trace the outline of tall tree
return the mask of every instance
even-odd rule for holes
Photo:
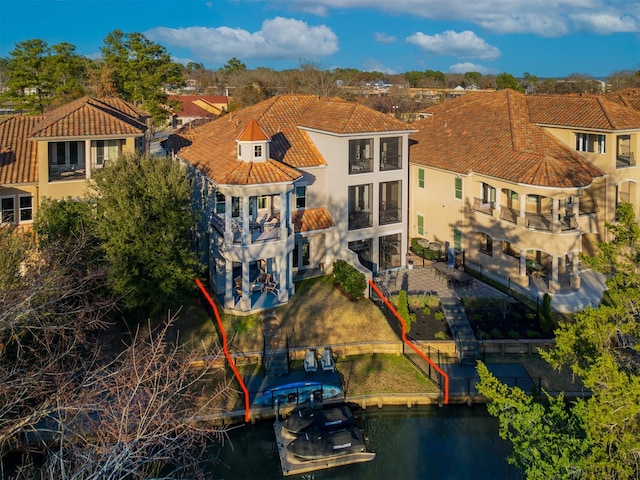
[[[637,316],[640,310],[640,229],[636,221],[632,205],[623,203],[618,206],[618,224],[607,225],[615,240],[600,245],[598,254],[594,257],[582,256],[582,261],[593,268],[607,274],[607,301],[596,308],[589,308],[575,315],[574,321],[562,323],[556,331],[555,347],[542,355],[554,368],[569,368],[582,379],[584,386],[592,391],[592,396],[571,405],[564,416],[553,414],[554,402],[541,414],[539,405],[523,393],[512,390],[505,395],[505,388],[484,374],[478,389],[493,402],[490,411],[500,419],[501,429],[514,444],[514,453],[528,478],[601,478],[622,479],[640,477],[640,343],[640,323]],[[512,408],[511,404],[514,400],[518,402],[519,408]]]
[[[28,113],[42,114],[51,102],[54,89],[54,80],[50,74],[49,56],[51,51],[47,43],[40,39],[30,39],[16,44],[11,52],[6,64],[6,90],[2,95],[6,101],[13,103],[17,110],[22,110]]]
[[[55,98],[52,103],[55,106],[59,106],[84,95],[86,91],[86,76],[90,60],[76,53],[76,47],[69,43],[63,42],[52,47],[52,53],[49,57],[50,74],[54,84],[54,94]]]
[[[108,168],[103,169],[95,176],[96,188],[100,196],[97,200],[99,215],[98,230],[109,266],[109,282],[114,291],[123,298],[125,307],[146,317],[155,315],[179,304],[184,295],[193,290],[193,280],[199,273],[199,265],[190,247],[190,230],[194,223],[194,215],[191,209],[191,191],[184,170],[170,158],[133,155],[124,155]]]
[[[496,76],[496,86],[498,90],[511,89],[524,93],[524,89],[522,86],[514,76],[508,73],[502,73]]]
[[[164,108],[167,102],[167,95],[163,87],[170,86],[180,86],[184,85],[183,66],[172,61],[170,56],[164,47],[149,40],[141,33],[125,33],[116,29],[105,38],[104,45],[101,49],[104,63],[112,71],[111,77],[120,96],[124,99],[140,105],[152,114],[154,123],[159,124],[166,120],[167,112]]]

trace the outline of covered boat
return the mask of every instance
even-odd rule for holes
[[[282,428],[288,432],[295,435],[308,430],[315,426],[322,430],[335,430],[351,426],[354,422],[354,416],[348,405],[343,405],[326,408],[315,408],[311,405],[302,405],[295,408],[289,416],[282,422]]]
[[[301,434],[287,446],[288,451],[294,456],[304,460],[314,460],[323,459],[355,453],[366,452],[365,440],[360,430],[353,426],[336,430],[321,430],[315,426],[313,428]]]
[[[263,391],[253,402],[258,405],[274,405],[277,401],[280,405],[291,403],[301,403],[309,400],[311,396],[318,401],[338,396],[342,391],[341,387],[335,385],[325,384],[318,382],[295,382],[274,387]]]

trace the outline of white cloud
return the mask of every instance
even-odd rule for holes
[[[496,70],[481,65],[468,62],[464,62],[462,63],[458,63],[450,66],[448,71],[451,73],[461,73],[463,74],[469,72],[478,72],[482,74],[489,74],[496,73]]]
[[[374,71],[381,72],[389,75],[398,73],[398,71],[386,66],[378,61],[373,59],[370,59],[363,62],[363,70],[368,72]]]
[[[625,0],[448,0],[440,2],[425,0],[280,0],[293,8],[326,17],[331,9],[339,10],[372,8],[386,12],[416,16],[442,21],[461,21],[473,23],[496,33],[531,33],[546,37],[555,37],[568,34],[576,29],[598,34],[605,34],[619,32],[640,31],[640,9],[637,1]]]
[[[620,33],[629,32],[638,32],[640,22],[636,19],[628,15],[621,16],[604,12],[598,13],[580,13],[569,16],[578,30],[589,31],[600,34]]]
[[[462,58],[476,58],[486,60],[493,60],[501,55],[500,50],[478,37],[472,31],[464,31],[459,33],[452,31],[447,31],[440,34],[429,35],[419,32],[411,36],[406,38],[406,41],[417,46],[425,53],[443,56],[448,55],[456,56]]]
[[[164,45],[189,49],[195,57],[214,62],[224,62],[233,56],[244,60],[257,58],[261,59],[288,60],[296,61],[302,58],[315,59],[333,54],[338,50],[338,38],[328,26],[310,26],[305,22],[288,18],[277,17],[263,22],[261,30],[254,33],[238,28],[220,27],[215,28],[203,27],[172,28],[158,27],[144,33],[148,38]]]
[[[375,34],[374,32],[374,40],[380,43],[392,43],[396,41],[397,40],[395,36],[389,35],[385,33],[380,33],[376,32]]]

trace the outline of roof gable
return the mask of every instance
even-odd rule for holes
[[[142,111],[120,99],[111,99],[101,100],[86,96],[51,111],[44,115],[41,121],[36,124],[30,134],[31,138],[82,137],[88,137],[114,135],[131,136],[139,136],[143,134],[146,128]]]

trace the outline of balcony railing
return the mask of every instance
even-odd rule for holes
[[[616,157],[616,168],[623,168],[636,165],[635,152],[626,152],[624,153],[619,153]]]
[[[400,222],[402,218],[402,213],[401,209],[397,208],[393,209],[380,210],[380,215],[379,224],[383,225]]]
[[[402,168],[402,162],[401,155],[382,155],[380,161],[380,170],[384,171],[389,170],[396,170]]]
[[[596,200],[586,199],[582,199],[579,203],[579,215],[585,215],[599,212],[599,208]]]
[[[362,158],[357,160],[350,160],[350,174],[371,173],[373,170],[373,158]]]
[[[349,230],[353,230],[358,229],[370,227],[372,226],[372,216],[370,212],[362,210],[363,211],[354,211],[349,214]]]
[[[276,221],[260,223],[251,221],[249,227],[250,243],[256,243],[279,239],[280,235],[280,222]],[[242,243],[243,223],[235,217],[232,221],[233,243]],[[211,218],[211,226],[220,234],[224,236],[226,230],[224,217],[214,213]]]
[[[553,216],[549,214],[532,213],[528,212],[525,215],[525,227],[534,230],[551,231],[553,223]],[[566,214],[560,217],[558,222],[560,226],[560,231],[572,230],[578,228],[578,223],[575,214]]]
[[[519,213],[517,210],[507,207],[502,206],[500,212],[500,218],[510,223],[516,224]]]
[[[486,201],[478,197],[474,197],[473,210],[489,215],[492,215],[495,208],[495,203]]]
[[[77,180],[86,178],[86,173],[85,169],[83,165],[72,166],[60,165],[49,165],[49,182],[54,181]]]

